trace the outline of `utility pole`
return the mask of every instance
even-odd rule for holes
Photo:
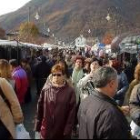
[[[28,24],[30,21],[30,11],[31,7],[29,7],[28,10]]]

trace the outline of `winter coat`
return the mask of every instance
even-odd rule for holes
[[[26,72],[25,71],[25,70],[20,67],[17,67],[17,69],[16,67],[12,73],[12,76],[15,81],[15,87],[16,93],[20,103],[22,103],[20,104],[24,103],[24,99],[27,92],[28,86],[29,88],[29,83]]]
[[[34,77],[37,79],[47,79],[47,78],[50,74],[51,68],[47,62],[40,62],[35,66],[34,71]]]
[[[78,83],[80,79],[82,79],[85,75],[84,70],[82,69],[78,71],[75,69],[74,68],[72,75],[72,82],[75,90],[76,98],[76,103],[78,104],[79,103],[80,95],[80,90],[77,86]]]
[[[118,101],[118,105],[122,106],[124,101],[125,95],[127,91],[129,86],[127,78],[125,73],[124,72],[120,72],[122,73],[118,74],[118,90],[114,98],[116,101],[117,103]]]
[[[42,91],[38,102],[37,117],[36,125],[35,126],[35,130],[41,133],[41,138],[44,139],[62,139],[66,136],[70,136],[73,127],[75,114],[76,104],[76,100],[75,93],[72,87],[70,87],[67,83],[62,87],[55,87],[49,82],[50,83],[46,83],[45,86]]]
[[[94,85],[92,81],[92,77],[91,74],[89,74],[87,75],[80,80],[77,85],[77,86],[80,91],[80,96],[81,102],[83,100],[90,95],[92,94],[90,93],[92,93],[94,89]]]
[[[130,106],[130,114],[132,119],[136,124],[140,126],[140,84],[139,84],[135,86],[132,91],[129,102]]]
[[[125,100],[125,104],[129,104],[130,97],[132,92],[133,88],[140,83],[140,81],[139,81],[135,79],[130,83],[130,84],[128,89],[126,93]]]
[[[82,139],[129,139],[130,137],[130,129],[129,124],[126,119],[123,113],[119,108],[114,100],[107,96],[103,94],[96,91],[94,91],[93,94],[88,97],[81,103],[80,108],[78,113],[79,127],[79,138]]]
[[[8,82],[6,79],[2,78],[0,78],[0,87],[2,92],[10,105],[10,110],[9,108],[1,95],[0,96],[0,119],[2,122],[6,127],[10,133],[13,139],[17,138],[16,137],[15,128],[15,124],[19,124],[23,122],[23,116],[21,108],[15,93],[12,87]]]

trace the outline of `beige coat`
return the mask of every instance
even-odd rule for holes
[[[8,82],[6,79],[2,78],[0,78],[0,86],[3,92],[3,93],[10,104],[11,108],[11,112],[10,110],[6,103],[4,101],[2,97],[0,95],[0,118],[3,123],[9,131],[12,137],[13,138],[15,139],[16,138],[15,129],[15,124],[19,124],[23,122],[23,114],[19,103],[15,93],[12,87]]]

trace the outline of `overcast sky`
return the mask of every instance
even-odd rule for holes
[[[0,0],[0,15],[1,15],[14,11],[18,9],[31,0]]]

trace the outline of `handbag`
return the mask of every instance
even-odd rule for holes
[[[20,125],[16,125],[16,139],[31,139],[30,134],[29,136],[29,131],[28,133],[23,124],[18,124]]]

